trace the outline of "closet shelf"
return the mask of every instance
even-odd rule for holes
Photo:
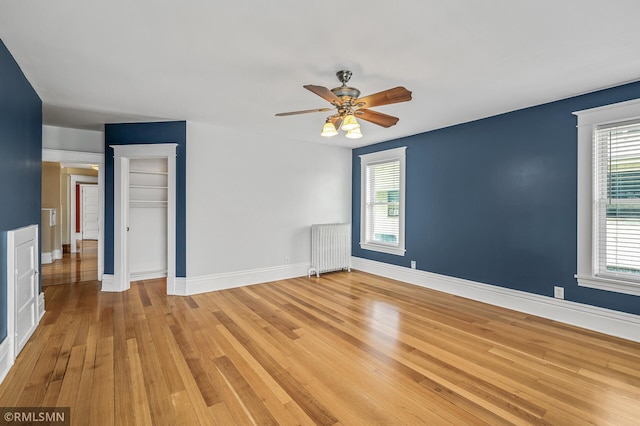
[[[167,201],[157,200],[130,200],[129,204],[131,208],[132,207],[166,207],[168,203]]]
[[[130,185],[129,188],[148,189],[168,189],[168,187],[166,186],[147,185],[146,185]]]
[[[142,174],[161,175],[168,175],[168,172],[164,171],[160,171],[140,170],[131,170],[130,168],[129,172],[135,174]]]

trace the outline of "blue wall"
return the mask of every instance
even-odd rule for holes
[[[174,121],[170,122],[105,124],[105,236],[104,241],[105,247],[104,270],[105,274],[114,274],[114,167],[113,158],[114,152],[110,145],[173,143],[177,143],[176,174],[176,277],[186,277],[186,121]]]
[[[353,150],[352,214],[353,232],[353,256],[409,267],[411,260],[417,260],[417,269],[552,297],[554,285],[565,287],[565,299],[640,315],[640,297],[580,287],[574,277],[577,266],[577,119],[571,112],[613,103],[640,98],[640,82],[596,92],[484,119]],[[402,257],[362,250],[359,246],[360,212],[360,155],[401,146],[407,146],[406,174],[406,255]]]
[[[7,313],[7,288],[6,241],[7,231],[13,229],[34,224],[40,225],[41,214],[42,104],[40,99],[1,40],[0,41],[0,200],[3,200],[0,211],[0,342],[6,337],[7,331],[6,317]]]

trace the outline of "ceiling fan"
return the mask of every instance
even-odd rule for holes
[[[330,137],[338,134],[338,127],[345,131],[347,138],[356,139],[362,137],[360,126],[355,117],[388,128],[399,122],[398,118],[368,109],[377,106],[409,101],[412,99],[411,92],[400,86],[360,98],[360,91],[355,88],[346,86],[352,75],[352,71],[342,70],[335,73],[342,86],[331,89],[321,86],[307,85],[303,87],[321,97],[332,104],[332,107],[279,113],[275,116],[286,116],[317,112],[337,111],[327,118],[321,133],[322,136]]]

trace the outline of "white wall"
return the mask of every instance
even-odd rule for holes
[[[187,128],[187,278],[196,278],[235,272],[277,267],[288,264],[308,264],[310,260],[310,225],[316,223],[351,222],[351,150],[306,142],[268,139],[258,135],[233,135],[230,131],[209,125],[189,122]]]
[[[100,131],[95,131],[60,127],[47,125],[43,125],[43,129],[42,138],[43,148],[48,149],[75,151],[98,153],[104,153],[104,133]]]

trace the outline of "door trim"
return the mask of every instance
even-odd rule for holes
[[[176,276],[176,152],[178,144],[174,143],[164,144],[145,144],[111,145],[114,151],[114,272],[113,278],[103,282],[102,290],[107,291],[124,291],[130,289],[130,277],[128,261],[127,233],[129,202],[129,159],[141,159],[162,158],[167,160],[167,175],[168,179],[167,200],[167,294],[176,294],[175,284]]]
[[[70,236],[70,253],[77,253],[76,243],[77,245],[78,235],[75,231],[75,226],[77,218],[76,215],[77,208],[76,203],[75,190],[76,184],[82,184],[86,183],[89,184],[98,183],[99,178],[94,176],[76,175],[70,175],[69,193],[68,198],[70,202],[70,207],[69,211],[70,215],[70,222],[69,226]],[[100,244],[102,234],[103,210],[102,194],[100,190],[100,186],[98,184],[99,210],[99,227],[98,234]]]

